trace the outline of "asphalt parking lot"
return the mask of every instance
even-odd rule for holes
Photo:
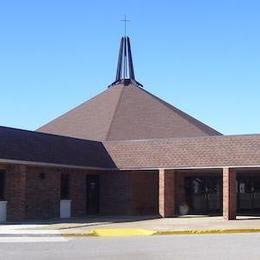
[[[6,238],[6,240],[0,239],[0,253],[1,259],[8,260],[22,260],[34,259],[41,260],[46,259],[51,260],[58,259],[67,260],[76,259],[74,260],[99,259],[136,259],[208,259],[260,259],[260,248],[259,246],[260,236],[259,232],[254,234],[229,234],[207,235],[186,235],[164,236],[125,237],[109,238],[91,237],[78,239],[56,238],[29,238],[29,240],[25,238]]]

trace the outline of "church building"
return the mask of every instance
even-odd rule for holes
[[[121,40],[115,81],[101,93],[61,116],[33,131],[23,130],[0,126],[0,222],[42,219],[113,215],[143,215],[169,217],[189,214],[222,215],[226,220],[235,219],[237,214],[260,214],[260,135],[240,135],[226,136],[152,94],[147,91],[143,85],[136,80],[129,37],[124,36]]]

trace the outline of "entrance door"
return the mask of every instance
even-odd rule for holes
[[[185,190],[186,200],[191,214],[207,214],[220,213],[222,209],[222,178],[214,176],[213,177],[209,176],[196,176],[192,177],[185,177]]]
[[[260,211],[260,176],[253,176],[249,177],[238,177],[238,210],[241,212],[246,212],[259,213]]]
[[[86,188],[87,200],[86,199],[87,206],[86,204],[87,214],[90,215],[94,215],[99,213],[99,176],[97,175],[87,175],[86,180]]]

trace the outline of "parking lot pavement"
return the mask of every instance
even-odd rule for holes
[[[27,242],[23,243],[0,243],[0,249],[1,259],[8,260],[21,260],[34,259],[41,260],[45,259],[52,260],[65,260],[78,259],[76,260],[95,259],[132,260],[147,259],[151,260],[156,259],[203,259],[216,260],[223,259],[231,260],[250,259],[248,260],[260,259],[260,251],[259,244],[260,234],[225,234],[221,235],[200,235],[160,236],[138,237],[116,238],[101,238],[89,237],[58,242],[47,243],[43,241],[36,243]]]

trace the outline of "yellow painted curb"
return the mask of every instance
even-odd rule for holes
[[[157,230],[156,235],[176,235],[193,234],[223,234],[242,233],[256,233],[260,232],[260,229],[213,229],[211,230],[184,230],[166,231],[158,231]]]
[[[117,237],[136,236],[140,236],[163,235],[180,235],[209,234],[221,234],[244,233],[260,233],[260,228],[254,229],[225,229],[191,230],[181,230],[159,231],[150,230],[142,229],[122,228],[108,229],[110,228],[106,229],[96,229],[91,231],[78,233],[63,233],[62,235],[65,237],[87,237],[91,236],[100,237]]]
[[[156,231],[143,229],[122,228],[116,228],[114,229],[96,229],[88,233],[89,236],[108,237],[114,237],[118,236],[122,237],[129,236],[140,236],[138,235],[147,236],[156,234]]]

